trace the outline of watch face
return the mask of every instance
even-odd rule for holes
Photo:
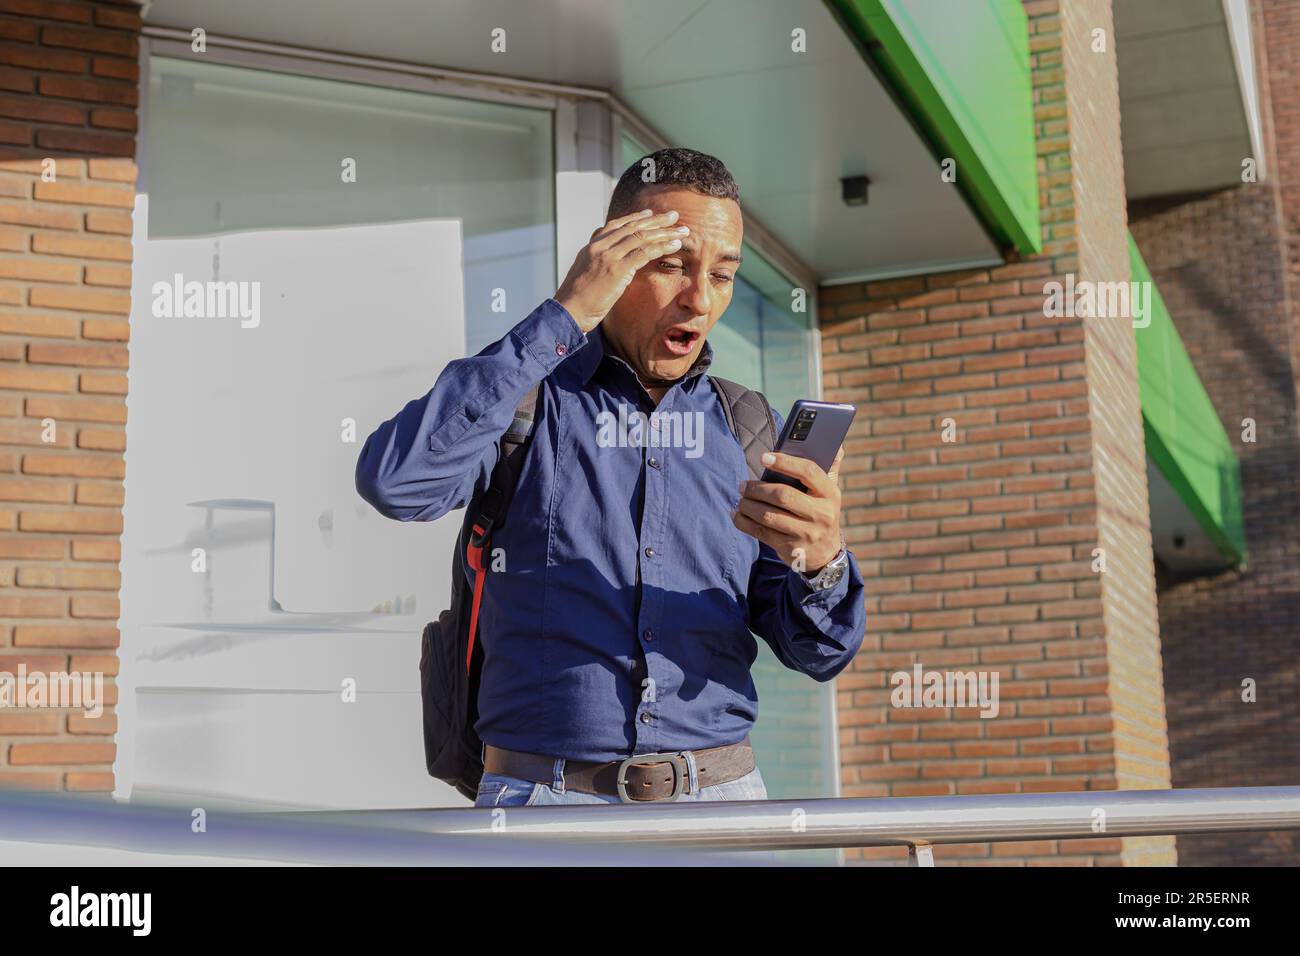
[[[824,580],[824,587],[832,587],[837,584],[844,574],[846,569],[846,565],[840,564],[830,569],[829,568]]]
[[[835,586],[846,571],[848,565],[847,560],[841,557],[825,567],[809,582],[816,590],[824,590]]]
[[[842,551],[816,574],[810,577],[805,574],[805,579],[810,587],[816,590],[824,590],[835,586],[848,568],[849,564],[847,549]]]

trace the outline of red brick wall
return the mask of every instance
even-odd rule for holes
[[[1259,62],[1266,74],[1260,84],[1267,88],[1265,105],[1266,127],[1271,135],[1272,171],[1271,182],[1277,192],[1284,249],[1285,275],[1289,306],[1283,313],[1289,321],[1292,369],[1300,369],[1300,5],[1286,0],[1255,0],[1256,47],[1261,53]],[[1300,381],[1296,381],[1297,395],[1300,396]]]
[[[869,619],[864,651],[838,682],[843,792],[860,797],[1099,790],[1167,784],[1158,646],[1143,462],[1123,448],[1135,432],[1141,445],[1130,322],[1085,331],[1083,320],[1044,315],[1044,283],[1054,276],[1127,280],[1114,45],[1104,57],[1090,53],[1091,27],[1111,28],[1108,2],[1077,2],[1063,18],[1055,0],[1033,0],[1029,11],[1044,250],[1036,259],[987,269],[826,288],[820,292],[826,398],[858,404],[860,411],[843,472],[846,533],[865,570]],[[1172,840],[1124,840],[1103,836],[1089,840],[936,847],[937,859],[973,864],[1107,864],[1173,861]],[[1001,713],[982,720],[975,709],[899,709],[891,707],[889,675],[919,662],[928,670],[995,670],[1000,678]],[[848,859],[902,859],[902,850],[848,851]],[[1109,678],[1116,668],[1148,698],[1132,699]],[[1107,576],[1092,572],[1093,550],[1107,547]],[[958,441],[943,441],[944,418],[956,423]],[[1119,571],[1127,580],[1105,592],[1102,579]],[[1083,188],[1096,207],[1081,212],[1075,205]],[[1099,461],[1098,449],[1125,452]],[[1136,728],[1137,744],[1121,739]]]
[[[0,0],[0,670],[103,672],[108,705],[116,702],[119,533],[122,525],[132,208],[134,197],[139,15],[134,3],[84,0]],[[115,721],[111,705],[97,721],[70,710],[0,710],[0,787],[48,790],[111,790]]]
[[[1170,744],[1174,785],[1181,788],[1300,785],[1300,708],[1296,624],[1300,619],[1300,432],[1296,396],[1300,362],[1296,349],[1297,242],[1300,222],[1300,11],[1294,3],[1266,2],[1256,8],[1256,47],[1265,131],[1275,130],[1277,148],[1267,147],[1267,180],[1205,195],[1170,197],[1133,203],[1130,210],[1133,231],[1190,356],[1222,420],[1241,465],[1243,512],[1249,559],[1246,569],[1170,584],[1160,590],[1159,607],[1170,718]],[[1294,831],[1270,833],[1188,836],[1178,838],[1179,859],[1189,865],[1294,864],[1300,845]],[[1257,703],[1243,702],[1241,681],[1249,677],[1258,682]],[[1256,420],[1256,442],[1242,441],[1244,418]]]

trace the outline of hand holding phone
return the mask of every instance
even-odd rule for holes
[[[856,412],[854,405],[826,403],[808,400],[799,400],[794,403],[775,448],[777,452],[813,461],[825,472],[829,472],[838,452],[846,437]],[[807,488],[799,479],[768,468],[760,478],[765,482],[780,482],[806,492]]]
[[[778,443],[760,480],[743,482],[733,523],[740,530],[772,548],[787,565],[804,573],[818,571],[839,554],[843,541],[839,526],[840,492],[833,473],[855,412],[854,406],[797,400],[784,424]]]

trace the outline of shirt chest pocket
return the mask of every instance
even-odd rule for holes
[[[742,603],[748,586],[749,571],[756,553],[756,542],[735,527],[732,516],[740,497],[739,484],[749,476],[743,455],[728,431],[720,437],[711,433],[712,453],[693,459],[675,450],[658,458],[662,472],[662,491],[656,496],[653,481],[647,485],[647,504],[654,502],[659,506],[664,536],[673,554],[683,558],[677,565],[684,576],[682,589],[699,590],[718,586],[735,593]]]
[[[747,695],[752,683],[750,671],[757,649],[748,627],[743,604],[726,592],[714,588],[711,592],[681,595],[682,613],[672,615],[676,627],[664,649],[682,671],[679,695],[688,701],[702,694],[712,697],[722,696],[730,700]]]

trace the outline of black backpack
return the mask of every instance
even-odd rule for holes
[[[477,700],[483,653],[477,641],[477,623],[484,582],[484,555],[490,554],[490,535],[504,522],[531,438],[539,399],[539,386],[535,386],[518,406],[513,423],[502,437],[501,453],[485,492],[469,503],[453,557],[451,607],[425,626],[422,636],[420,667],[426,771],[432,776],[450,784],[473,801],[483,772],[481,757],[482,743],[474,728],[478,717]],[[745,453],[751,478],[758,479],[763,469],[759,456],[775,447],[777,437],[774,418],[764,395],[729,380],[708,376],[719,395],[727,421]],[[465,562],[476,572],[473,589],[466,585]]]

